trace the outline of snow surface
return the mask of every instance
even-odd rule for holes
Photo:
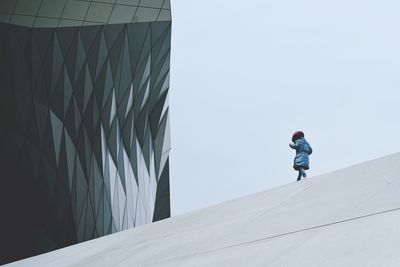
[[[400,153],[392,155],[319,176],[307,178],[303,181],[290,184],[253,195],[234,200],[155,223],[128,230],[13,263],[8,266],[50,267],[75,266],[174,266],[308,266],[386,266],[400,266]]]

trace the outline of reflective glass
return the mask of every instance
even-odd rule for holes
[[[80,20],[84,20],[86,14],[90,3],[88,2],[81,1],[75,0],[68,0],[65,6],[64,10],[62,14],[62,18],[69,19]]]

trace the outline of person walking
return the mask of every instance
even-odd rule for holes
[[[294,163],[293,168],[300,173],[298,173],[297,181],[300,181],[302,177],[307,177],[305,170],[309,170],[309,155],[311,155],[313,151],[310,145],[306,140],[302,131],[297,131],[293,134],[292,139],[292,143],[289,143],[289,145],[292,149],[296,150],[296,155],[294,159]]]

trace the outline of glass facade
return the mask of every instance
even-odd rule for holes
[[[1,14],[11,14],[8,23],[0,23],[0,152],[1,188],[0,263],[16,260],[166,218],[170,216],[169,179],[169,160],[170,142],[168,102],[171,20],[159,21],[153,12],[141,12],[141,8],[163,11],[171,7],[163,0],[157,1],[113,0],[100,2],[101,8],[91,9],[98,1],[35,1],[1,1]],[[79,26],[61,27],[60,20],[66,13],[81,19]],[[14,16],[22,16],[27,20],[34,15],[33,23],[27,28],[18,22],[13,23]],[[72,2],[89,7],[84,16],[68,7]],[[103,24],[84,26],[87,18]],[[52,16],[58,17],[58,24],[47,20]],[[111,19],[114,11],[124,13]],[[144,22],[135,23],[136,18]],[[105,9],[106,2],[111,7]],[[119,6],[126,6],[123,11]]]
[[[0,0],[0,22],[8,23],[30,27],[59,27],[72,26],[93,25],[140,22],[161,21],[171,21],[171,10],[169,0]]]

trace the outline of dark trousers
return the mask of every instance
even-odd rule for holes
[[[298,171],[299,173],[297,179],[297,181],[300,181],[303,176],[304,178],[307,177],[305,170],[302,168],[301,167]]]

